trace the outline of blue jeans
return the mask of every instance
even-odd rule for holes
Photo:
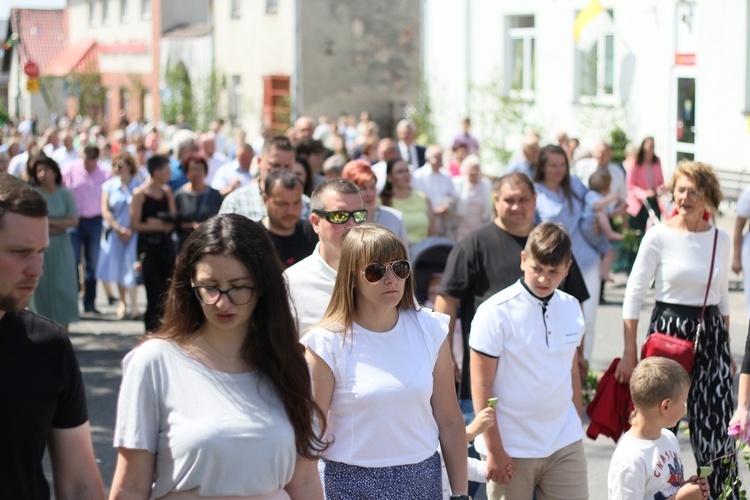
[[[96,269],[100,245],[102,230],[102,216],[96,216],[89,218],[80,217],[78,226],[71,231],[70,236],[73,247],[76,268],[80,262],[81,256],[81,246],[83,246],[85,259],[84,272],[84,281],[85,285],[84,294],[84,308],[93,308],[96,296]]]

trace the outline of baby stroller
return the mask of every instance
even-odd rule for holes
[[[415,295],[420,305],[424,305],[428,300],[430,293],[430,283],[433,276],[437,274],[442,274],[445,268],[449,254],[455,243],[451,239],[440,237],[430,237],[410,247],[410,259],[412,266],[415,282]]]

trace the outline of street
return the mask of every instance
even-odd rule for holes
[[[138,335],[142,330],[142,322],[115,321],[116,306],[107,306],[104,292],[100,289],[97,307],[104,313],[99,317],[84,315],[81,322],[71,325],[71,338],[76,349],[84,377],[96,456],[106,488],[111,484],[117,453],[112,444],[116,410],[116,402],[121,376],[121,359],[136,344]],[[622,349],[622,332],[621,303],[624,292],[626,275],[616,275],[616,282],[607,286],[605,297],[608,303],[600,306],[597,321],[597,330],[591,367],[595,371],[604,372],[614,357],[620,357]],[[590,499],[606,499],[607,472],[610,458],[616,446],[611,439],[601,437],[596,441],[584,438],[587,459]],[[730,285],[731,317],[730,321],[731,349],[738,366],[742,363],[747,329],[743,294],[738,276],[732,273]],[[687,434],[681,432],[678,437],[681,444],[686,474],[690,475],[695,468]],[[653,301],[648,299],[642,310],[639,332],[639,344],[643,340]],[[731,234],[734,216],[723,216],[719,221],[719,226]],[[750,479],[750,474],[744,464],[740,464],[744,480]],[[141,292],[141,310],[145,298]]]

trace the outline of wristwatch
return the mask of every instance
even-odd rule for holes
[[[472,500],[472,497],[468,495],[451,495],[449,498],[452,500]]]

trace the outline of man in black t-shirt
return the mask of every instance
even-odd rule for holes
[[[94,456],[82,377],[71,343],[61,326],[25,310],[42,274],[43,254],[48,245],[47,205],[40,194],[21,181],[7,174],[0,174],[0,402],[0,426],[5,430],[0,436],[0,497],[12,499],[44,499],[50,497],[50,489],[43,472],[42,461],[46,444],[49,449],[56,498],[104,499],[104,490]]]
[[[469,373],[469,351],[468,344],[471,322],[478,306],[491,296],[516,282],[522,275],[520,254],[532,229],[536,205],[536,196],[532,182],[525,174],[512,173],[499,178],[493,195],[497,216],[493,222],[471,233],[457,244],[450,253],[436,299],[435,310],[451,316],[450,331],[452,335],[456,318],[460,317],[464,349],[462,368],[460,372],[460,401],[464,414],[473,414]],[[590,297],[574,258],[567,277],[559,288],[582,302]],[[579,350],[579,365],[586,366],[581,350]],[[456,371],[458,377],[459,370],[457,366]]]
[[[318,241],[318,237],[308,220],[301,220],[303,187],[297,176],[288,170],[278,169],[270,173],[267,178],[263,199],[268,214],[261,221],[267,230],[276,249],[284,269],[311,255]]]

